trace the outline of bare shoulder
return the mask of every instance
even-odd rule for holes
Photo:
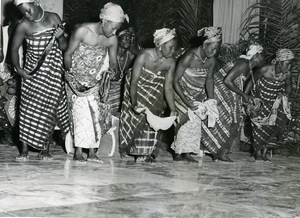
[[[146,49],[145,49],[139,52],[138,57],[142,57],[140,56],[144,57],[148,57],[152,55],[151,54],[152,49],[148,48]]]
[[[112,36],[108,38],[108,42],[110,46],[114,45],[118,45],[118,41],[117,36],[113,35],[115,36]]]
[[[273,69],[273,65],[271,64],[267,64],[262,66],[258,69],[258,72],[262,75],[266,75],[271,74]]]
[[[88,34],[90,32],[92,32],[92,29],[90,25],[88,24],[90,23],[82,23],[84,24],[80,24],[76,26],[75,33],[77,35],[83,35],[81,36]]]
[[[212,57],[208,59],[208,62],[210,66],[213,66],[217,64],[217,58],[216,57]]]
[[[53,12],[45,11],[45,15],[48,19],[52,23],[56,25],[62,24],[61,23],[61,19],[58,14]]]
[[[19,31],[23,31],[30,28],[30,21],[28,19],[24,18],[22,19],[18,22],[16,31],[18,32]]]
[[[196,58],[195,55],[195,49],[192,49],[188,50],[180,57],[179,62],[182,66],[182,64],[184,65],[188,65],[192,60]]]
[[[243,58],[240,58],[236,60],[234,64],[236,67],[240,67],[243,68],[249,66],[249,61]]]
[[[167,59],[166,58],[166,63],[170,66],[174,66],[176,64],[176,60],[172,57],[171,57]]]
[[[20,21],[19,19],[18,25],[21,26],[29,26],[31,22],[26,18],[24,16]]]

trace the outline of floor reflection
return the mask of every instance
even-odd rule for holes
[[[18,149],[0,144],[0,216],[59,217],[187,217],[282,217],[300,217],[300,180],[299,176],[300,164],[299,158],[293,157],[273,156],[272,163],[253,162],[252,158],[246,153],[237,153],[233,154],[234,163],[213,162],[206,156],[197,164],[174,163],[170,154],[162,151],[156,164],[135,164],[132,158],[119,159],[118,155],[111,157],[100,155],[105,163],[80,163],[73,161],[72,156],[66,155],[59,146],[52,148],[54,160],[48,161],[39,161],[36,153],[30,153],[31,159],[25,162],[18,162],[14,160]]]

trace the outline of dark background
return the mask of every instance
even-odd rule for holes
[[[107,2],[112,2],[120,5],[129,16],[130,20],[129,24],[124,23],[121,30],[131,25],[136,30],[136,34],[139,44],[144,44],[146,48],[152,44],[152,35],[156,29],[159,29],[164,27],[175,28],[180,37],[179,41],[183,47],[189,47],[193,36],[196,35],[197,30],[205,26],[212,26],[213,22],[213,0],[110,0],[112,1],[104,0],[64,0],[64,19],[68,24],[69,31],[73,31],[75,23],[76,24],[87,22],[98,22],[100,10]]]

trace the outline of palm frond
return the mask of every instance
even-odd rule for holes
[[[300,20],[299,15],[300,11],[300,7],[298,2],[294,0],[274,0],[270,1],[266,0],[262,0],[257,2],[248,8],[245,13],[250,15],[243,21],[242,25],[241,38],[248,41],[254,41],[260,43],[264,48],[266,54],[266,58],[270,60],[279,48],[288,48],[292,50],[296,53],[300,52],[299,51],[300,45]],[[299,63],[299,59],[295,61]]]

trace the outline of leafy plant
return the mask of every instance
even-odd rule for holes
[[[178,0],[179,5],[178,16],[179,16],[178,21],[179,19],[178,27],[178,31],[182,37],[182,43],[184,47],[190,47],[190,46],[192,42],[191,41],[195,37],[198,30],[203,27],[212,25],[213,7],[213,1],[187,0]]]
[[[262,0],[258,1],[248,8],[245,13],[249,14],[248,18],[242,23],[242,28],[241,35],[242,39],[254,42],[257,42],[263,46],[267,60],[271,60],[274,56],[276,52],[279,48],[288,48],[292,50],[296,55],[296,64],[299,68],[300,40],[300,27],[299,29],[300,19],[299,15],[300,13],[300,5],[298,0]]]
[[[267,61],[271,61],[274,57],[277,50],[281,48],[288,48],[292,50],[296,57],[294,62],[292,71],[298,73],[300,66],[300,30],[299,26],[300,22],[300,4],[298,0],[261,0],[249,7],[246,13],[250,14],[246,20],[242,23],[242,39],[245,39],[249,41],[257,42],[263,46]],[[275,147],[278,152],[282,148],[286,149],[289,155],[299,155],[299,143],[300,137],[298,133],[299,131],[299,124],[300,118],[299,109],[300,111],[299,103],[296,98],[290,98],[292,105],[291,109],[292,111],[293,119],[285,130],[283,134],[284,137],[275,144],[282,145],[284,146]],[[298,74],[294,74],[294,84],[298,75]]]

